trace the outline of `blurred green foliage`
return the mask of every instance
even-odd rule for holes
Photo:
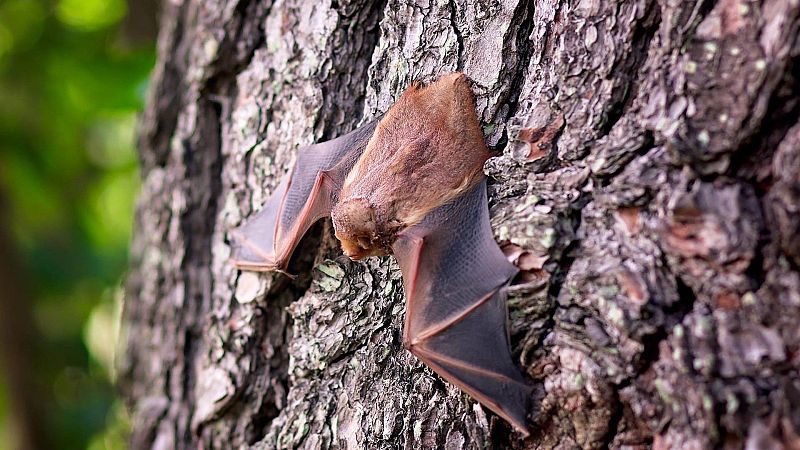
[[[133,141],[137,112],[142,108],[148,75],[154,63],[154,42],[144,46],[127,44],[118,31],[126,12],[125,0],[0,0],[0,187],[8,200],[6,215],[18,248],[34,301],[31,306],[39,341],[34,346],[35,382],[46,405],[44,419],[53,448],[120,448],[125,442],[125,414],[112,389],[114,347],[121,283],[125,271],[135,198],[138,188],[137,161]],[[0,373],[0,449],[8,439],[10,415],[3,381]]]

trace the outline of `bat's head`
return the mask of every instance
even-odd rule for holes
[[[375,208],[365,198],[351,198],[340,202],[332,209],[331,215],[336,237],[340,241],[344,253],[353,260],[357,260],[372,256],[388,255],[387,243],[389,238],[383,232],[376,215]]]

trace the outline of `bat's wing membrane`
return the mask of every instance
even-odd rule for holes
[[[265,204],[261,211],[243,225],[230,233],[233,240],[233,263],[241,269],[261,271],[285,271],[292,252],[299,241],[311,225],[321,218],[329,215],[346,176],[362,153],[374,131],[377,121],[371,121],[348,134],[332,140],[308,146],[300,149],[295,163]]]
[[[507,328],[507,316],[504,288],[518,271],[506,258],[494,240],[490,226],[484,179],[463,196],[433,211],[418,225],[402,232],[392,248],[402,270],[407,300],[404,336],[404,343],[409,350],[445,379],[456,385],[512,424],[527,436],[526,414],[531,391],[512,359]]]

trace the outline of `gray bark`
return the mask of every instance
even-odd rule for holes
[[[140,133],[143,186],[139,204],[124,314],[126,351],[120,361],[120,385],[134,414],[134,448],[408,448],[800,448],[800,176],[798,80],[800,5],[797,0],[638,0],[457,0],[409,3],[399,1],[185,0],[165,3],[159,42],[160,55]],[[472,78],[487,142],[501,154],[487,163],[492,220],[498,242],[516,255],[524,274],[508,294],[514,354],[536,388],[532,438],[524,442],[504,423],[427,369],[401,347],[403,296],[399,269],[391,256],[352,263],[341,257],[328,223],[319,224],[305,237],[290,269],[298,278],[237,272],[229,263],[228,231],[260,208],[302,145],[332,138],[385,111],[408,83],[458,69]]]

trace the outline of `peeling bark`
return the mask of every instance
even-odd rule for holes
[[[159,42],[160,55],[140,133],[143,186],[138,208],[124,315],[126,351],[120,361],[120,386],[134,414],[133,448],[659,448],[800,448],[800,174],[800,112],[798,79],[800,4],[797,0],[641,0],[621,3],[604,0],[450,0],[445,2],[250,0],[165,2]],[[327,222],[314,227],[300,245],[290,269],[298,278],[237,272],[228,262],[227,232],[260,208],[292,161],[298,146],[335,137],[384,112],[411,81],[458,69],[472,78],[487,142],[501,155],[487,162],[492,223],[498,240],[525,270],[508,295],[514,353],[535,386],[534,435],[524,442],[509,426],[432,373],[402,348],[403,293],[399,269],[391,256],[354,262],[343,259]]]

